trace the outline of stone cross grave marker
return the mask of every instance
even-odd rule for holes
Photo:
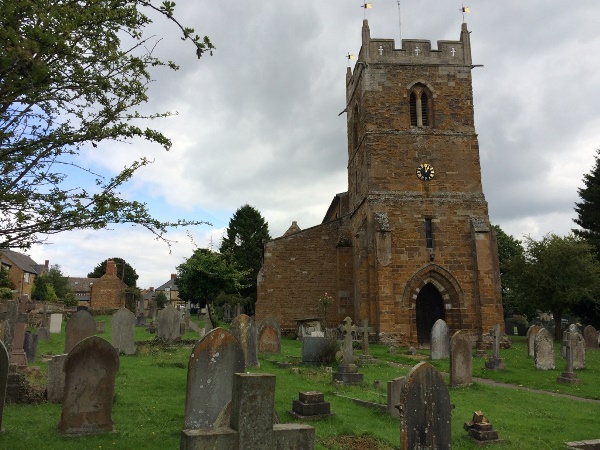
[[[48,363],[47,382],[47,398],[48,402],[57,404],[62,403],[62,400],[64,392],[65,379],[64,364],[68,355],[69,354],[53,355]]]
[[[450,385],[454,387],[472,384],[472,347],[468,335],[463,331],[458,330],[452,337],[450,344]]]
[[[257,328],[254,319],[244,314],[240,314],[232,320],[229,331],[238,339],[244,353],[246,368],[259,366],[258,355],[258,337]]]
[[[259,328],[258,345],[258,349],[259,353],[277,354],[281,353],[281,330],[279,325],[272,317],[268,317],[262,321]]]
[[[58,313],[54,313],[50,315],[50,325],[49,330],[51,334],[56,334],[61,332],[62,324],[62,318],[63,320],[62,314]]]
[[[593,326],[589,325],[584,328],[583,333],[587,350],[588,349],[599,349],[599,342],[598,344],[599,333]]]
[[[346,317],[343,322],[342,331],[344,334],[344,339],[342,349],[342,363],[338,365],[337,372],[333,373],[333,380],[347,384],[358,384],[362,382],[365,375],[358,373],[358,368],[354,362],[352,336],[352,332],[356,331],[356,326],[352,324],[350,317]]]
[[[239,342],[231,333],[219,327],[208,333],[193,349],[189,359],[188,366],[184,420],[184,429],[192,429],[211,428],[219,415],[231,400],[234,373],[245,371],[244,353]]]
[[[536,369],[547,370],[555,370],[554,344],[553,338],[546,328],[542,328],[535,334],[534,351],[534,363]]]
[[[496,370],[501,370],[505,369],[505,365],[500,356],[500,343],[502,332],[500,324],[496,324],[494,328],[491,333],[494,338],[493,351],[493,356],[489,360],[485,362],[485,367],[489,369]]]
[[[133,355],[136,350],[134,333],[135,335],[136,318],[132,312],[126,308],[120,308],[111,318],[111,344],[121,353],[128,355]]]
[[[229,427],[222,427],[211,429],[182,430],[180,450],[202,449],[221,450],[244,450],[248,449],[257,450],[293,449],[312,450],[315,446],[315,429],[307,425],[297,424],[273,424],[275,393],[275,376],[271,374],[249,373],[235,373],[233,383],[231,414]]]
[[[342,355],[342,364],[344,365],[353,364],[354,362],[353,350],[352,333],[356,331],[357,327],[354,325],[352,325],[352,321],[350,317],[346,317],[343,322],[342,329],[343,336]]]
[[[537,325],[533,325],[528,328],[526,336],[527,340],[528,350],[528,356],[533,357],[534,355],[534,349],[535,337],[537,334],[541,329],[541,327]]]
[[[400,397],[401,432],[400,441],[400,450],[429,449],[451,449],[451,407],[448,389],[440,373],[427,362],[421,362],[412,368],[406,377],[406,381]]]
[[[361,334],[362,354],[360,356],[360,360],[366,363],[374,361],[374,358],[368,353],[370,352],[369,345],[369,330],[368,319],[363,319],[362,326],[359,330]]]
[[[68,321],[65,328],[65,342],[64,353],[69,353],[79,342],[88,337],[93,336],[96,334],[97,325],[92,315],[86,310],[80,310],[75,313]]]
[[[561,345],[560,355],[562,358],[566,358],[566,345],[567,345],[565,336],[566,332],[573,334],[577,333],[581,333],[581,332],[578,326],[574,324],[570,324],[565,333],[563,333],[563,337]]]
[[[115,378],[119,368],[119,356],[115,349],[105,340],[97,336],[91,336],[79,342],[68,355],[64,364],[65,380],[61,419],[57,427],[61,433],[74,435],[109,432],[113,431],[112,408],[114,394]]]
[[[6,396],[6,391],[8,379],[9,363],[9,355],[5,345],[1,340],[0,343],[0,432],[3,431],[3,414]]]
[[[179,338],[181,334],[181,327],[180,323],[181,319],[181,314],[174,306],[169,305],[158,312],[158,325],[157,334],[158,338],[171,342]]]
[[[449,330],[445,321],[439,318],[434,324],[431,330],[431,359],[436,360],[449,358],[450,346]]]
[[[557,377],[557,382],[567,384],[574,384],[580,381],[574,371],[574,352],[573,352],[575,343],[574,342],[574,335],[579,333],[571,333],[567,331],[564,333],[563,337],[566,341],[566,345],[565,349],[566,355],[566,367],[564,372],[562,372],[561,376]]]

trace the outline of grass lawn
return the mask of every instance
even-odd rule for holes
[[[113,417],[116,432],[110,434],[80,437],[61,437],[56,429],[61,413],[61,405],[46,404],[32,405],[6,405],[3,423],[4,431],[0,436],[0,449],[131,449],[158,450],[178,448],[183,419],[187,365],[192,346],[145,346],[139,347],[137,355],[120,357],[120,368],[116,381]],[[600,399],[600,351],[588,351],[586,359],[587,368],[577,373],[582,382],[577,386],[566,386],[555,383],[555,379],[564,368],[564,360],[557,358],[557,371],[536,371],[531,358],[527,357],[525,338],[514,338],[513,348],[500,352],[508,369],[497,372],[484,369],[484,360],[474,359],[474,376],[546,391],[540,393],[476,383],[467,388],[450,388],[451,401],[455,406],[452,416],[453,449],[474,449],[479,447],[469,441],[462,427],[464,422],[471,419],[474,410],[482,410],[506,442],[503,448],[516,449],[563,449],[566,441],[600,438],[600,404],[552,396],[552,391],[588,398]],[[348,396],[382,404],[386,403],[386,381],[407,374],[409,368],[421,360],[427,360],[429,352],[420,350],[415,356],[406,354],[406,349],[397,348],[397,355],[390,355],[387,347],[373,344],[370,352],[379,362],[361,367],[365,380],[362,386],[342,386],[333,384],[326,367],[298,365],[299,373],[276,366],[270,359],[298,361],[301,355],[301,341],[283,339],[282,355],[260,359],[262,367],[252,371],[273,373],[277,376],[276,393],[276,409],[283,422],[294,422],[286,412],[300,391],[317,390],[324,393],[336,417],[309,423],[316,428],[317,449],[359,448],[384,450],[399,448],[399,421],[376,410],[356,405]],[[43,356],[62,353],[64,345],[64,324],[63,332],[55,335],[48,341],[39,343],[37,364],[46,372]],[[136,328],[136,341],[148,341],[155,337],[141,328]],[[106,331],[99,335],[110,341],[110,317],[96,317],[106,321]],[[434,361],[434,366],[445,373],[448,369],[448,361]],[[341,436],[354,436],[352,444],[347,444]],[[195,333],[189,333],[184,338],[196,338]],[[376,379],[382,382],[380,387],[373,386]],[[365,444],[358,444],[362,436]]]

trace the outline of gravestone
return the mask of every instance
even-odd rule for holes
[[[553,338],[546,328],[541,328],[536,334],[534,346],[534,363],[536,369],[547,370],[555,370],[554,345]]]
[[[2,320],[1,325],[1,339],[5,345],[9,355],[9,360],[12,353],[15,332],[15,328],[18,318],[18,303],[14,300],[6,300],[6,312],[2,312],[0,319]]]
[[[218,428],[210,429],[182,430],[180,450],[195,450],[200,449],[223,450],[244,450],[249,449],[258,450],[293,449],[312,450],[315,446],[315,431],[313,427],[301,424],[273,424],[275,393],[275,376],[270,374],[250,373],[236,373],[234,376],[231,409],[231,416],[228,424]]]
[[[31,309],[28,305],[28,295],[22,295],[17,304],[9,305],[7,317],[9,320],[9,328],[13,331],[12,346],[12,350],[10,353],[10,362],[19,366],[27,366],[27,356],[24,347],[25,332],[28,322],[28,313]],[[18,311],[15,313],[13,309],[16,305]]]
[[[599,333],[593,326],[589,325],[584,328],[583,332],[584,340],[585,338],[586,349],[599,349]]]
[[[34,334],[26,330],[24,337],[24,342],[23,346],[27,359],[28,364],[33,363],[35,360],[37,354],[38,340],[38,334]]]
[[[302,363],[324,363],[329,349],[330,343],[329,338],[315,336],[305,336],[302,340]]]
[[[64,364],[68,355],[69,354],[53,355],[48,362],[47,383],[47,400],[51,403],[61,403],[64,392],[65,379]]]
[[[450,385],[454,387],[472,384],[472,349],[471,342],[467,334],[463,331],[458,330],[452,337],[450,344],[450,366],[449,370],[450,374]]]
[[[145,299],[141,298],[138,302],[137,307],[136,326],[146,326],[145,307],[144,300]]]
[[[104,333],[105,331],[105,321],[101,320],[102,321],[96,321],[96,333]],[[87,312],[87,309],[86,310]]]
[[[243,350],[238,340],[231,333],[219,327],[208,333],[194,348],[189,359],[188,366],[184,425],[184,429],[196,429],[212,427],[220,413],[231,399],[234,373],[245,371],[245,366]]]
[[[566,342],[565,338],[566,332],[573,334],[577,333],[581,334],[581,332],[578,326],[574,324],[570,324],[566,331],[563,333],[563,337],[561,345],[560,354],[561,358],[566,358]]]
[[[500,356],[500,343],[502,335],[501,325],[497,323],[491,333],[494,339],[493,350],[493,356],[485,362],[485,367],[489,369],[496,370],[505,370],[505,365]]]
[[[579,333],[571,333],[567,331],[563,335],[563,337],[566,341],[565,353],[566,359],[566,367],[564,372],[562,372],[561,376],[557,377],[557,382],[565,384],[574,384],[580,381],[574,371],[574,365],[573,352],[575,343],[574,340],[574,335]]]
[[[40,327],[37,332],[38,338],[39,340],[43,340],[45,341],[49,340],[50,336],[49,329],[45,327]]]
[[[402,390],[400,398],[401,429],[400,450],[426,449],[451,449],[451,407],[448,389],[440,373],[427,362],[421,362],[411,369],[406,378],[406,382]]]
[[[170,342],[174,341],[180,338],[181,329],[180,324],[181,316],[179,311],[173,305],[169,305],[158,312],[158,325],[157,334],[158,338]]]
[[[88,337],[96,335],[96,323],[92,315],[86,310],[80,310],[75,313],[68,321],[65,328],[65,342],[64,353],[69,353],[79,342]]]
[[[585,341],[583,337],[580,333],[572,333],[571,337],[573,342],[572,346],[573,362],[573,366],[574,370],[578,370],[585,369],[586,352],[586,348]]]
[[[223,320],[228,323],[232,320],[232,308],[230,304],[225,304],[223,307]]]
[[[41,323],[40,327],[44,328],[48,328],[48,308],[47,301],[44,301],[42,315]]]
[[[258,349],[259,353],[277,354],[281,353],[281,330],[279,325],[273,318],[269,317],[261,322],[258,335]]]
[[[406,383],[406,376],[395,378],[395,379],[387,382],[387,412],[392,416],[398,418],[400,417],[399,404],[400,406],[400,396],[405,383]]]
[[[189,311],[185,310],[182,316],[182,320],[185,326],[186,330],[190,329],[190,315]]]
[[[504,443],[504,439],[499,439],[498,433],[493,427],[489,420],[484,415],[482,411],[475,411],[472,420],[464,423],[463,427],[468,433],[469,437],[475,440],[479,446],[483,446],[491,444],[499,444]]]
[[[229,331],[238,339],[244,353],[246,368],[259,366],[258,357],[258,337],[256,325],[254,319],[244,314],[240,314],[232,320]]]
[[[6,391],[8,379],[9,363],[9,356],[8,352],[4,344],[0,339],[0,431],[3,431],[3,414],[6,396]]]
[[[97,336],[91,336],[79,342],[69,353],[64,364],[65,380],[61,419],[57,427],[61,433],[75,435],[109,432],[113,431],[112,410],[116,374],[119,368],[119,356],[115,349],[105,340]]]
[[[528,355],[528,356],[533,357],[534,355],[534,349],[535,337],[542,327],[541,327],[537,325],[533,325],[528,328],[526,336],[527,337]]]
[[[135,328],[137,320],[133,313],[128,308],[121,308],[111,317],[111,344],[121,353],[128,355],[134,354],[136,350],[135,343]]]
[[[240,303],[237,303],[235,307],[234,317],[233,318],[237,317],[243,313],[242,307],[241,307]]]
[[[369,328],[367,319],[363,319],[363,324],[360,330],[361,334],[362,354],[359,358],[363,363],[372,362],[375,360],[369,353],[370,349],[369,348]]]
[[[157,318],[157,305],[156,300],[153,299],[149,301],[149,316],[150,318],[153,323],[156,322]]]
[[[299,392],[299,400],[293,400],[292,405],[292,410],[288,411],[288,413],[297,419],[308,420],[312,420],[335,416],[331,412],[330,403],[324,400],[324,394],[317,391],[307,391],[305,392]]]
[[[56,334],[61,332],[62,322],[63,319],[62,314],[58,313],[54,313],[50,315],[50,328],[49,330],[51,334]]]
[[[346,317],[343,322],[342,332],[344,333],[344,339],[342,349],[342,362],[338,366],[337,372],[333,373],[333,380],[346,384],[358,384],[363,381],[364,375],[359,373],[358,372],[358,368],[354,362],[352,338],[352,332],[356,331],[356,326],[352,325],[352,321],[350,317]]]
[[[439,318],[434,324],[431,330],[431,359],[436,360],[449,358],[450,348],[449,330],[445,321]]]

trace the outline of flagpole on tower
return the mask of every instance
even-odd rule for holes
[[[402,40],[401,21],[401,1],[399,0],[397,0],[398,12],[398,20],[399,28],[400,44],[400,48],[402,45]]]
[[[466,7],[463,5],[461,9],[462,13],[462,21],[464,24],[465,20],[465,13],[470,13],[470,8],[468,6]]]
[[[362,18],[366,19],[366,10],[368,9],[372,9],[372,4],[371,2],[367,2],[360,6],[364,9],[364,17]]]

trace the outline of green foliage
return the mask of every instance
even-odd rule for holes
[[[268,224],[256,208],[246,204],[239,208],[231,219],[220,247],[220,251],[230,264],[234,264],[241,270],[247,272],[242,281],[245,287],[241,289],[242,296],[251,297],[256,301],[257,281],[257,276],[262,264],[263,254],[263,243],[271,238],[269,233]]]
[[[60,301],[64,301],[67,296],[72,293],[69,285],[67,277],[64,276],[61,270],[59,265],[56,264],[51,266],[49,270],[45,273],[43,275],[48,283],[52,285],[57,296]]]
[[[574,229],[573,233],[577,236],[587,240],[594,249],[597,258],[600,262],[600,150],[598,148],[594,166],[589,174],[585,174],[583,178],[584,187],[578,189],[578,193],[582,201],[576,203],[575,210],[578,216],[573,221],[582,228]]]
[[[53,286],[48,279],[48,275],[44,274],[35,278],[32,290],[31,296],[33,300],[42,301],[54,302],[54,303],[58,302],[58,298],[56,294]]]
[[[162,291],[158,291],[154,298],[156,302],[158,310],[163,308],[168,304],[169,300],[165,293]]]
[[[125,307],[131,311],[135,314],[137,311],[137,305],[139,301],[142,297],[142,293],[140,288],[133,286],[135,287],[128,286],[125,290]]]
[[[521,275],[519,279],[519,288],[534,308],[553,313],[555,324],[555,339],[561,339],[561,319],[564,312],[569,311],[583,299],[595,302],[600,302],[600,263],[595,258],[589,244],[585,241],[572,235],[561,237],[550,233],[538,241],[530,237],[526,237],[526,245]]]
[[[199,304],[203,306],[215,299],[222,292],[237,292],[244,287],[243,281],[246,276],[246,272],[241,271],[233,265],[228,263],[222,254],[206,249],[196,249],[191,257],[187,258],[184,263],[177,267],[177,274],[176,283],[179,289],[179,297],[183,300]]]
[[[5,288],[14,289],[14,285],[9,278],[9,271],[7,268],[1,267],[0,270],[0,288]]]
[[[318,307],[322,323],[324,327],[327,327],[327,321],[330,307],[333,303],[333,299],[330,295],[325,292],[325,294],[319,297],[319,307]]]
[[[143,203],[123,198],[118,189],[132,177],[137,170],[152,162],[145,158],[133,160],[119,172],[106,178],[81,165],[80,152],[102,151],[106,143],[131,141],[141,139],[156,143],[168,150],[172,142],[158,130],[140,126],[145,121],[170,116],[169,111],[142,115],[137,109],[148,101],[147,89],[153,76],[149,69],[164,67],[178,69],[174,62],[157,59],[151,51],[160,38],[147,35],[146,30],[151,21],[146,13],[157,13],[182,34],[182,39],[193,44],[198,58],[214,48],[208,37],[201,38],[190,28],[182,26],[174,17],[174,2],[166,1],[159,7],[151,0],[3,0],[0,24],[0,194],[0,247],[27,247],[44,240],[44,236],[75,229],[101,229],[112,223],[130,223],[142,225],[161,238],[168,227],[201,223],[196,221],[161,222],[152,217]],[[90,191],[80,187],[82,176],[93,187]]]
[[[109,258],[115,262],[117,270],[117,277],[123,281],[128,287],[136,287],[139,276],[134,268],[122,258],[114,257],[116,258]],[[107,259],[97,265],[92,272],[88,273],[88,278],[101,278],[106,272]]]
[[[4,287],[0,287],[0,300],[9,300],[13,299],[13,293],[11,288]]]

